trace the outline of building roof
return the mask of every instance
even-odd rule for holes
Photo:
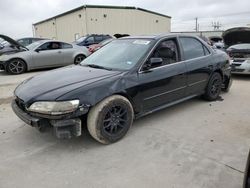
[[[129,6],[115,6],[99,5],[84,5],[79,7],[78,7],[69,11],[63,13],[49,18],[38,22],[33,24],[33,25],[37,25],[50,20],[53,19],[69,14],[82,9],[87,8],[98,8],[115,9],[131,9],[138,10],[153,14],[164,17],[168,18],[172,18],[170,16],[159,13],[152,11],[137,7]]]

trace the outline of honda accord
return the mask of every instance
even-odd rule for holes
[[[192,98],[201,95],[207,100],[212,101],[217,99],[220,94],[221,90],[229,91],[231,83],[231,69],[229,63],[229,58],[227,54],[221,51],[212,48],[199,38],[190,36],[171,34],[152,36],[126,37],[111,42],[84,60],[78,65],[74,65],[50,71],[30,78],[19,85],[14,92],[15,98],[12,103],[12,107],[17,116],[26,123],[42,131],[47,127],[53,127],[55,134],[58,138],[70,138],[74,136],[80,136],[82,132],[82,126],[86,126],[92,137],[101,143],[106,144],[112,143],[117,141],[124,137],[130,128],[134,120],[151,113]]]

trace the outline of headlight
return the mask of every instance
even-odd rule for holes
[[[69,113],[74,111],[78,108],[79,104],[79,100],[73,100],[69,101],[64,101],[52,102],[46,101],[36,102],[31,105],[28,109],[29,111],[34,112],[40,113],[43,114],[55,115],[59,115]]]

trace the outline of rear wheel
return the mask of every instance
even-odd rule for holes
[[[222,86],[222,78],[220,74],[216,72],[214,73],[213,73],[208,83],[205,94],[202,96],[207,100],[212,101],[216,100],[219,96],[221,92]]]
[[[124,137],[130,128],[133,122],[134,115],[133,108],[130,102],[125,97],[118,95],[114,95],[107,98],[100,102],[90,110],[87,120],[87,127],[92,137],[99,142],[104,144],[108,144],[113,143],[119,140]]]
[[[232,80],[231,76],[226,78],[225,77],[224,85],[223,83],[224,87],[223,86],[222,91],[227,92],[229,92],[230,89],[232,84]]]
[[[76,65],[82,62],[86,57],[85,55],[78,55],[75,57],[74,64],[76,64]]]
[[[6,69],[8,73],[13,74],[21,74],[25,72],[27,67],[25,62],[23,60],[19,59],[12,59],[14,60],[9,60],[11,61],[7,64]]]

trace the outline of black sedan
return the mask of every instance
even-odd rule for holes
[[[70,66],[63,68],[50,71],[31,78],[25,81],[17,87],[14,93],[16,97],[12,103],[12,107],[17,116],[29,125],[36,127],[40,130],[44,130],[47,127],[53,127],[57,137],[62,138],[70,138],[73,136],[80,136],[82,127],[85,123],[92,137],[102,143],[107,144],[115,142],[122,138],[128,131],[132,124],[133,120],[151,113],[197,96],[202,96],[207,100],[213,101],[217,99],[220,94],[221,90],[229,91],[231,83],[231,70],[229,64],[229,58],[226,53],[213,49],[199,38],[189,36],[168,34],[169,35],[151,36],[129,37],[116,40],[102,48],[95,53],[84,60],[80,65]]]

